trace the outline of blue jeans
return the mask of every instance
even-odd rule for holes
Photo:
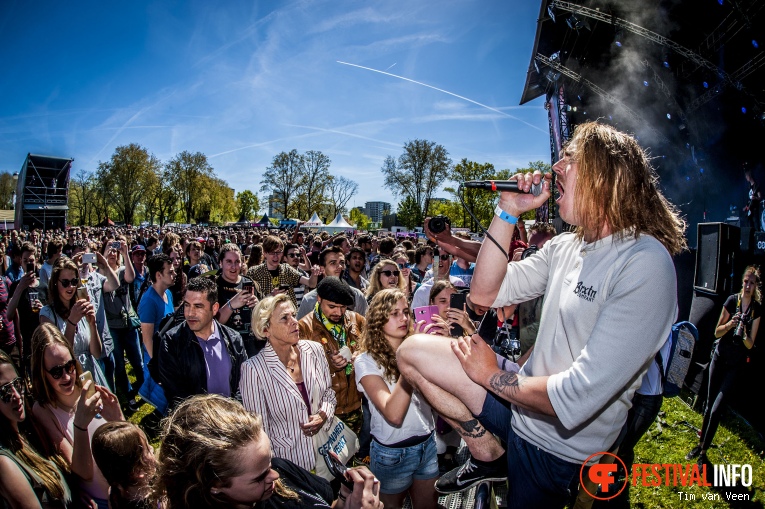
[[[581,464],[567,462],[531,444],[516,434],[511,426],[512,414],[510,404],[488,392],[481,413],[475,416],[487,430],[504,440],[507,450],[508,472],[508,506],[514,509],[563,508],[577,489]]]
[[[108,355],[97,360],[105,377],[107,382],[107,387],[110,391],[114,392],[115,389],[114,384],[115,362],[114,357],[114,351]]]
[[[409,489],[415,480],[426,480],[433,479],[433,483],[439,476],[435,437],[432,432],[428,439],[421,443],[410,447],[391,448],[373,440],[370,447],[370,469],[380,481],[380,493],[387,494],[399,494]]]
[[[120,397],[126,397],[131,400],[137,395],[140,388],[144,381],[143,364],[143,359],[141,353],[139,336],[137,330],[127,329],[122,328],[118,329],[109,327],[114,343],[115,378],[117,393]],[[136,381],[131,386],[126,372],[125,361],[125,355],[132,366]]]

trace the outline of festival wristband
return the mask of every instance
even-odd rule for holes
[[[494,211],[495,215],[501,219],[509,224],[514,225],[518,222],[518,218],[508,213],[501,209],[499,205],[497,205]]]

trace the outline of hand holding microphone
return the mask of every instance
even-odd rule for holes
[[[543,174],[538,170],[532,173],[516,174],[508,180],[501,181],[483,180],[464,182],[463,187],[494,191],[501,192],[499,205],[502,209],[516,217],[529,210],[535,209],[544,204],[550,196],[550,185],[552,177],[550,173]]]

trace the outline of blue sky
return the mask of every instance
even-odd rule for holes
[[[455,163],[463,158],[511,170],[536,160],[549,161],[549,136],[542,98],[518,107],[534,38],[539,2],[526,0],[412,1],[351,2],[346,0],[277,2],[232,0],[222,1],[29,2],[2,0],[0,7],[0,157],[0,171],[19,171],[27,152],[75,158],[74,169],[92,171],[120,145],[139,143],[164,162],[183,150],[204,152],[218,175],[238,192],[247,189],[259,192],[262,173],[278,152],[320,150],[332,160],[331,172],[359,182],[359,192],[348,206],[375,200],[398,202],[384,186],[380,170],[386,155],[399,156],[406,141],[420,137],[444,145]],[[419,83],[369,70],[387,72]]]

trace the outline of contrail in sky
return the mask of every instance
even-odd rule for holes
[[[359,65],[341,61],[337,61],[337,63],[362,69],[367,70],[389,76],[413,83],[444,93],[463,100],[490,110],[506,117],[511,118],[541,132],[547,133],[548,132],[534,125],[514,116],[497,109],[465,97],[431,85],[408,78],[383,71]]]
[[[398,63],[395,63],[393,64],[384,70],[386,71],[390,70],[393,67]]]

